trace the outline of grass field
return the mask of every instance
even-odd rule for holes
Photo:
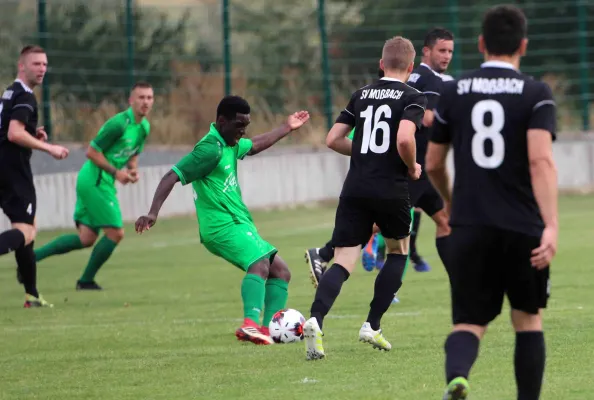
[[[357,341],[358,331],[367,314],[375,275],[358,268],[344,288],[325,324],[326,361],[306,362],[303,343],[262,347],[237,342],[233,334],[242,319],[239,291],[241,272],[209,254],[198,242],[194,216],[162,221],[144,236],[136,236],[127,226],[128,237],[96,279],[107,289],[99,293],[77,293],[73,287],[87,260],[90,250],[50,258],[39,264],[39,287],[45,297],[56,305],[53,309],[22,309],[22,289],[17,285],[12,256],[0,258],[0,278],[4,300],[0,306],[0,399],[121,399],[331,399],[441,399],[444,384],[443,369],[443,343],[450,327],[448,285],[433,244],[434,227],[426,216],[421,223],[419,248],[434,269],[425,275],[410,270],[400,293],[401,304],[393,305],[383,321],[383,331],[394,347],[390,353],[381,353]],[[594,345],[593,315],[594,293],[593,247],[594,233],[594,197],[564,197],[560,203],[561,227],[559,251],[552,273],[552,296],[546,316],[548,358],[542,399],[594,399]],[[334,209],[327,207],[253,214],[262,235],[277,246],[293,272],[288,306],[307,314],[314,294],[303,259],[303,249],[326,242],[332,228]],[[515,399],[515,388],[512,364],[514,336],[509,325],[507,308],[487,335],[471,377],[471,400]],[[40,233],[37,244],[45,243],[58,232]]]

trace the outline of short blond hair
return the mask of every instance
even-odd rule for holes
[[[396,36],[386,41],[383,48],[382,55],[383,63],[385,69],[401,71],[405,71],[414,60],[416,53],[413,45],[411,41],[401,36]]]

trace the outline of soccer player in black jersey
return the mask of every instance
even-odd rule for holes
[[[545,345],[542,327],[542,314],[549,296],[549,265],[556,252],[558,231],[556,170],[552,150],[556,127],[555,105],[550,88],[545,84],[519,72],[520,58],[525,54],[527,46],[527,21],[522,11],[514,6],[495,6],[485,14],[478,46],[485,59],[481,67],[445,84],[435,115],[435,123],[427,154],[426,165],[428,176],[443,198],[447,209],[451,209],[451,233],[448,239],[447,265],[451,288],[453,329],[445,342],[447,390],[444,399],[465,399],[469,391],[468,376],[478,354],[479,344],[489,323],[500,314],[505,295],[510,300],[511,322],[516,333],[514,361],[518,400],[535,400],[539,398],[545,363]],[[453,191],[450,191],[445,161],[450,146],[454,150],[455,176]]]
[[[344,183],[336,213],[335,224],[332,240],[335,246],[335,262],[324,274],[318,286],[311,310],[311,317],[304,325],[307,359],[319,359],[325,356],[322,341],[322,327],[323,321],[340,292],[342,285],[353,271],[360,254],[362,244],[371,236],[374,223],[380,228],[385,239],[388,250],[387,262],[377,276],[369,314],[359,333],[360,340],[371,344],[378,349],[390,350],[392,345],[383,337],[380,327],[381,318],[389,307],[395,294],[401,285],[401,277],[407,260],[412,211],[408,190],[408,178],[419,179],[422,167],[416,163],[415,134],[422,122],[427,100],[423,94],[405,83],[413,69],[415,53],[412,43],[405,38],[395,37],[385,42],[379,67],[386,73],[383,78],[356,91],[328,134],[326,144],[335,151],[351,157],[349,171]],[[354,126],[355,130],[352,142],[347,137]]]
[[[38,119],[38,108],[33,88],[41,84],[47,69],[47,56],[42,48],[35,46],[27,46],[22,49],[19,59],[17,79],[3,92],[0,103],[0,207],[11,221],[11,229],[0,234],[0,256],[14,250],[19,274],[25,289],[25,308],[51,306],[37,291],[36,282],[36,264],[33,250],[36,233],[35,218],[37,201],[30,162],[31,153],[33,149],[45,151],[57,159],[62,159],[68,156],[68,148],[47,143],[47,135],[42,127],[37,127]]]

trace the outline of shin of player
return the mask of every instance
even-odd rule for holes
[[[511,322],[516,334],[514,363],[518,400],[537,400],[540,396],[545,364],[545,346],[541,315],[549,297],[549,265],[556,252],[558,224],[557,215],[557,185],[552,143],[555,137],[556,112],[551,90],[547,85],[519,72],[520,58],[525,54],[527,46],[527,21],[522,11],[514,6],[495,6],[484,15],[478,49],[484,54],[485,61],[480,68],[446,84],[435,114],[437,122],[427,152],[427,169],[429,176],[451,213],[452,232],[448,240],[448,269],[451,287],[453,328],[445,343],[446,400],[467,398],[469,390],[468,377],[478,354],[479,344],[488,326],[501,311],[504,297],[508,297],[511,307]],[[454,151],[456,183],[451,194],[445,163],[450,144]],[[486,139],[493,144],[488,154],[485,148]],[[496,82],[509,83],[494,91]],[[483,85],[470,85],[474,81],[487,83]]]
[[[26,295],[24,307],[35,307],[52,306],[38,294],[36,282],[36,264],[33,250],[36,233],[35,218],[37,209],[36,194],[30,162],[32,150],[40,150],[48,153],[56,159],[62,159],[68,156],[68,149],[47,143],[47,135],[42,126],[37,128],[38,118],[38,108],[33,88],[41,84],[47,69],[48,60],[44,50],[36,46],[26,46],[22,50],[19,58],[17,79],[3,92],[0,104],[0,206],[11,221],[11,229],[0,234],[0,255],[14,251],[17,264],[17,272],[24,286]]]
[[[147,119],[154,102],[153,88],[148,82],[137,82],[131,90],[128,109],[113,116],[102,126],[97,135],[91,142],[87,150],[87,160],[79,172],[76,185],[77,198],[75,207],[74,218],[78,230],[76,234],[62,235],[34,252],[38,262],[48,257],[66,253],[95,245],[84,271],[76,284],[76,290],[99,290],[103,289],[95,282],[95,277],[99,270],[110,257],[124,236],[123,222],[116,189],[116,181],[123,185],[138,182],[137,162],[150,131],[150,124]],[[104,231],[104,236],[97,242],[100,230]]]
[[[418,179],[422,169],[416,162],[416,147],[414,135],[420,126],[426,106],[426,97],[417,90],[405,84],[413,68],[415,52],[410,41],[400,36],[387,41],[383,49],[380,67],[386,73],[382,79],[355,92],[345,110],[341,112],[326,139],[328,147],[339,153],[351,156],[350,168],[341,193],[337,210],[332,242],[335,246],[335,262],[323,275],[317,289],[311,309],[311,317],[304,325],[307,359],[319,359],[325,356],[322,343],[322,327],[324,318],[329,312],[343,285],[354,269],[361,250],[361,243],[365,243],[372,234],[374,223],[379,227],[385,239],[389,254],[386,263],[377,277],[369,320],[363,324],[359,334],[360,340],[367,342],[380,349],[388,350],[392,347],[383,336],[379,326],[381,318],[390,305],[401,284],[401,278],[407,259],[411,221],[411,207],[408,190],[408,178]],[[354,126],[355,132],[352,142],[346,137]]]
[[[216,122],[211,124],[210,131],[197,143],[192,152],[179,161],[163,178],[158,186],[148,215],[140,217],[136,223],[136,232],[142,233],[154,225],[162,205],[177,182],[192,185],[201,242],[213,255],[220,257],[245,272],[241,286],[245,322],[236,331],[236,338],[262,345],[273,344],[268,331],[268,325],[274,314],[286,306],[290,276],[289,268],[277,253],[277,249],[261,237],[242,198],[237,175],[238,161],[267,149],[309,120],[309,113],[302,111],[292,114],[283,125],[267,133],[248,139],[243,137],[250,122],[250,106],[246,100],[237,96],[227,96],[218,104]],[[260,326],[260,316],[263,311],[263,320]]]

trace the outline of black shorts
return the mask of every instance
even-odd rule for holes
[[[368,242],[372,234],[373,224],[377,224],[385,238],[392,239],[402,239],[410,236],[411,224],[411,205],[409,199],[387,199],[369,198],[341,197],[337,208],[332,243],[335,247],[354,247]]]
[[[36,192],[30,168],[23,167],[17,168],[11,165],[8,166],[0,164],[1,173],[0,174],[0,207],[9,219],[11,223],[25,223],[33,226],[36,213]]]
[[[452,318],[454,324],[471,324],[485,326],[501,313],[504,298],[506,294],[512,308],[531,314],[537,314],[540,308],[546,308],[549,292],[549,267],[539,271],[532,267],[530,260],[532,250],[540,246],[540,238],[497,228],[472,226],[453,226],[451,234],[448,238],[448,271],[450,278],[452,302]]]
[[[409,182],[409,191],[412,205],[415,207],[421,208],[427,215],[432,216],[444,208],[443,200],[439,194],[428,179],[420,179],[415,181],[411,180]]]

